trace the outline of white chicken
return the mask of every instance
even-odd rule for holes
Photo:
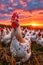
[[[22,62],[26,62],[31,57],[31,42],[29,42],[30,40],[28,40],[22,37],[22,33],[21,32],[20,26],[18,25],[18,21],[16,21],[17,20],[17,16],[15,16],[15,12],[14,15],[12,17],[14,17],[14,20],[12,20],[14,22],[12,23],[12,33],[11,34],[12,35],[12,42],[11,41],[10,50],[15,58],[16,56],[21,59]],[[15,25],[15,23],[17,24]],[[15,17],[14,16],[15,16]],[[15,21],[16,21],[16,22]],[[21,58],[22,58],[22,59]]]

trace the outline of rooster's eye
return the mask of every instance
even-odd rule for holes
[[[29,50],[27,48],[27,53],[29,53]]]

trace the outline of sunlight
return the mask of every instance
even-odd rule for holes
[[[31,25],[33,26],[37,26],[39,24],[32,23]]]
[[[31,26],[37,26],[40,27],[38,26],[43,27],[43,24],[35,23],[31,23]]]
[[[33,21],[29,24],[31,24],[31,26],[38,26],[38,23],[35,21]]]

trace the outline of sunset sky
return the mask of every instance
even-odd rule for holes
[[[35,24],[33,25],[37,24],[41,26],[43,26],[43,0],[0,0],[0,24],[4,24],[8,25],[12,24],[10,23],[11,17],[14,12],[17,12],[19,16],[19,19],[20,25],[26,25]]]

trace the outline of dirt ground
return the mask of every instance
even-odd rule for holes
[[[31,57],[28,62],[27,62],[22,65],[43,65],[43,47],[42,47],[34,42],[32,42],[31,45],[32,53]],[[0,65],[14,65],[14,61],[15,63],[14,58],[13,56],[12,58],[9,47],[11,45],[4,46],[6,45],[1,44],[1,41],[0,44]]]

